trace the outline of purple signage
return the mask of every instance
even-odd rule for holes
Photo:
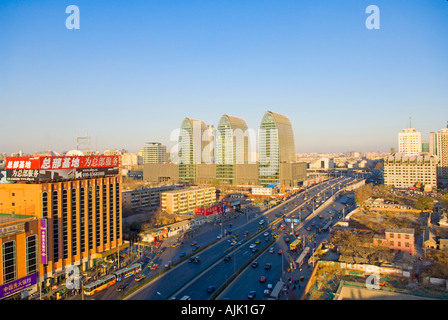
[[[40,219],[40,238],[41,264],[48,264],[47,251],[47,220],[45,219]]]
[[[27,288],[37,284],[37,273],[35,273],[19,279],[18,279],[7,284],[3,285],[0,286],[0,299],[1,299],[19,292]]]

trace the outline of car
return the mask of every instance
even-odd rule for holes
[[[193,262],[195,258],[194,257],[190,257],[188,260],[188,264],[189,263]]]
[[[311,228],[309,227],[305,230],[310,231],[311,231]]]
[[[248,298],[250,299],[254,299],[256,295],[256,291],[250,291],[248,294]]]
[[[272,268],[272,264],[270,263],[266,263],[265,267],[264,268],[264,269],[269,270]]]
[[[260,283],[264,283],[266,281],[266,277],[265,276],[261,276],[259,279],[259,280]]]
[[[187,254],[185,252],[181,252],[180,255],[180,257],[183,257]]]
[[[258,239],[256,239],[255,244],[259,244],[261,241]]]
[[[252,254],[253,253],[255,253],[259,250],[256,248],[255,248],[251,249]]]
[[[153,264],[150,268],[150,270],[156,270],[159,266],[159,264]]]
[[[269,250],[269,253],[274,253],[274,249],[272,246]]]
[[[291,240],[288,238],[286,238],[285,241],[287,243]]]
[[[295,232],[295,236],[299,236],[301,234],[298,232],[299,231]]]
[[[125,283],[121,284],[120,286],[118,286],[116,290],[120,292],[125,290],[126,289],[128,285],[127,283]]]
[[[324,217],[321,215],[318,217],[321,219]]]
[[[251,249],[255,248],[256,246],[256,244],[252,244],[248,247]]]
[[[207,289],[207,293],[211,293],[215,291],[215,286],[208,286]]]
[[[198,256],[196,256],[193,261],[195,263],[199,263],[200,261],[200,257]]]
[[[231,242],[231,246],[235,246],[237,243],[238,242],[235,241]]]
[[[251,266],[253,267],[251,268],[256,268],[258,266],[258,262],[254,261]]]
[[[146,277],[146,275],[142,274],[140,274],[135,277],[135,281],[138,281],[136,282],[140,281]]]
[[[263,234],[265,237],[269,236],[269,234],[270,233],[266,232]]]
[[[197,241],[195,241],[191,243],[191,246],[195,246],[197,243]]]
[[[227,255],[224,259],[224,261],[230,261],[231,260],[231,256],[229,255]]]
[[[283,250],[279,249],[281,250],[277,250],[279,251],[277,252],[279,255],[283,254]]]
[[[260,220],[259,223],[259,225],[263,225],[264,224],[264,220]]]

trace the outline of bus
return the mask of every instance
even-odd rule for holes
[[[296,261],[296,264],[300,267],[302,266],[304,261],[305,261],[306,256],[309,254],[310,250],[310,248],[309,247],[305,247],[304,249]]]
[[[112,274],[104,277],[89,284],[83,286],[84,293],[85,295],[90,296],[98,292],[111,286],[116,283],[116,276]]]
[[[290,251],[294,251],[298,249],[297,248],[301,243],[301,238],[299,238],[295,240],[290,244]]]
[[[332,221],[330,220],[329,220],[326,225],[322,228],[323,231],[327,231],[330,226]]]
[[[115,275],[116,279],[116,281],[121,281],[141,271],[142,269],[142,265],[139,263],[137,263],[130,266],[119,270],[112,273]]]

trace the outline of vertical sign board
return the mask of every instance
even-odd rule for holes
[[[48,264],[47,245],[47,219],[40,219],[40,250],[41,264]]]

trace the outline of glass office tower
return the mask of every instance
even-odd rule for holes
[[[227,115],[223,115],[219,121],[217,129],[216,138],[215,163],[216,163],[216,180],[225,181],[231,184],[235,182],[236,178],[236,164],[248,164],[248,158],[249,148],[248,129],[245,120],[241,118]]]
[[[261,122],[259,134],[258,152],[259,170],[259,181],[261,185],[267,185],[271,183],[279,183],[281,180],[281,163],[295,163],[295,148],[293,130],[289,118],[283,115],[269,111],[267,111],[264,115]]]
[[[185,118],[181,125],[179,139],[179,151],[178,155],[179,161],[179,181],[187,183],[196,183],[196,165],[203,163],[202,156],[203,149],[208,145],[209,141],[203,139],[204,132],[207,132],[207,127],[204,121],[195,119]]]

